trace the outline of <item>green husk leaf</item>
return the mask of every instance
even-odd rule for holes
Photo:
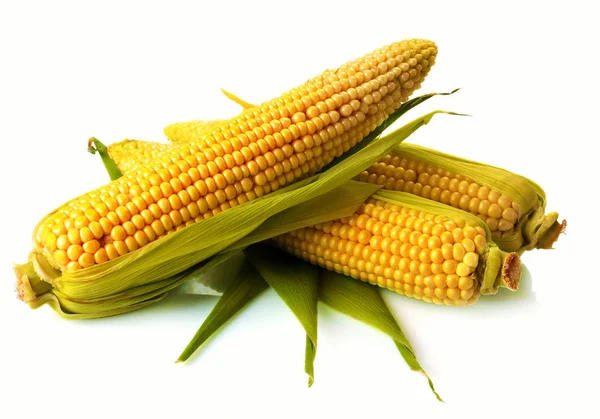
[[[237,252],[225,252],[174,276],[161,281],[147,284],[124,291],[107,297],[85,300],[73,300],[56,289],[51,289],[37,294],[25,301],[32,308],[36,309],[47,302],[62,317],[66,319],[85,319],[105,317],[123,313],[143,307],[151,303],[159,301],[167,295],[169,291],[188,281],[197,277],[232,258]],[[24,268],[22,264],[20,269],[32,269],[32,265]],[[221,286],[225,285],[226,281],[220,281]],[[40,290],[34,288],[36,292]],[[19,290],[19,283],[17,289]]]
[[[88,142],[88,152],[95,155],[97,151],[98,152],[107,171],[111,180],[115,180],[123,176],[120,170],[109,155],[107,148],[104,144],[94,137],[91,137]]]
[[[381,187],[377,185],[350,180],[333,190],[329,192],[290,208],[269,218],[251,233],[234,244],[228,250],[241,249],[252,244],[301,228],[336,219],[352,215],[359,207]]]
[[[319,293],[318,288],[319,268],[265,244],[252,245],[245,250],[247,258],[258,271],[264,279],[286,304],[301,323],[306,332],[305,363],[305,371],[309,377],[308,384],[309,388],[314,383],[314,362],[317,346],[317,306]]]
[[[370,285],[328,270],[323,270],[320,277],[319,294],[320,300],[332,308],[375,328],[386,334],[393,339],[401,355],[411,370],[421,372],[427,378],[430,389],[439,401],[443,401],[435,389],[432,381],[419,363],[413,350],[398,323],[381,297],[377,289]]]
[[[245,262],[243,269],[241,269],[237,280],[234,280],[220,298],[208,316],[190,342],[181,354],[176,362],[184,362],[205,342],[223,326],[227,322],[237,314],[241,309],[262,292],[269,286],[254,267],[250,263]]]
[[[91,311],[87,313],[75,313],[67,311],[64,307],[64,301],[58,297],[54,293],[50,292],[39,296],[33,300],[27,302],[30,308],[36,309],[46,304],[50,306],[59,316],[65,319],[74,320],[91,319],[107,317],[122,314],[142,308],[159,301],[166,297],[168,293],[163,293],[151,298],[146,299],[138,303],[126,303],[119,307],[108,309],[101,308],[96,311]]]
[[[182,284],[181,289],[184,293],[188,294],[213,295],[220,296],[238,276],[238,274],[244,265],[245,256],[242,250],[233,250],[216,256],[210,259],[211,261],[216,258],[223,259],[223,262],[217,264],[209,269],[188,276],[188,280]],[[224,256],[230,256],[224,259]]]
[[[501,168],[466,159],[441,152],[436,150],[413,144],[399,144],[393,151],[407,156],[407,157],[426,161],[455,173],[463,175],[475,180],[482,185],[492,189],[500,190],[520,205],[522,210],[526,212],[530,211],[535,203],[535,198],[539,197],[543,201],[545,201],[545,193],[541,187],[531,180]]]

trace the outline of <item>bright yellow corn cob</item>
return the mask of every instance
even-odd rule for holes
[[[434,205],[429,201],[399,192],[390,194],[379,193],[363,205],[353,216],[297,230],[275,238],[274,242],[283,249],[314,264],[424,301],[448,305],[466,305],[476,302],[480,294],[494,294],[500,286],[515,290],[518,286],[520,275],[520,259],[516,253],[506,253],[499,250],[489,238],[489,232],[478,219],[468,214]],[[385,203],[386,196],[395,198]]]
[[[105,186],[72,200],[43,219],[34,231],[35,252],[43,254],[53,266],[61,270],[72,271],[102,263],[138,249],[164,235],[275,190],[323,167],[361,140],[386,119],[418,87],[434,63],[437,49],[434,43],[424,40],[409,40],[392,44],[345,65],[334,71],[328,71],[280,97],[258,106],[246,109],[237,117],[221,122],[184,144],[171,148],[158,159],[143,165]]]
[[[381,185],[386,189],[406,192],[470,212],[483,220],[491,232],[495,242],[505,251],[521,251],[533,248],[550,248],[566,225],[565,221],[558,223],[558,213],[544,214],[545,204],[545,194],[541,187],[528,179],[505,170],[453,156],[434,150],[410,144],[403,144],[356,177],[357,180]]]

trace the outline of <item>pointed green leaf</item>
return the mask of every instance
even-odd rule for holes
[[[245,250],[246,255],[251,264],[255,267],[264,279],[275,291],[291,310],[303,326],[306,332],[305,370],[309,377],[308,386],[312,385],[314,381],[314,360],[316,355],[317,339],[317,316],[319,268],[272,247],[263,244],[259,244],[250,247]]]
[[[91,137],[88,142],[88,151],[92,154],[98,152],[101,158],[107,172],[111,180],[115,180],[121,177],[122,173],[116,164],[113,160],[109,155],[106,146],[100,141],[94,137]]]
[[[268,287],[267,283],[263,280],[261,276],[251,264],[246,262],[244,267],[241,269],[238,280],[233,282],[227,289],[219,300],[195,335],[179,357],[177,362],[182,362],[186,360],[208,339],[216,332],[241,309],[248,303]]]
[[[393,339],[401,355],[412,370],[423,373],[428,380],[429,386],[439,401],[443,401],[435,390],[432,381],[420,365],[408,341],[404,335],[399,325],[375,287],[368,284],[331,271],[323,270],[320,277],[319,294],[320,300],[334,309],[352,317],[381,331]]]

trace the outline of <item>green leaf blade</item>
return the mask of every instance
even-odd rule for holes
[[[305,330],[306,334],[305,363],[305,371],[309,377],[308,386],[312,385],[314,381],[314,360],[316,355],[317,341],[317,311],[319,291],[318,285],[319,269],[314,266],[272,247],[263,244],[252,246],[246,249],[246,255],[251,263],[296,316]]]
[[[205,342],[223,326],[228,321],[232,318],[247,304],[266,289],[268,285],[252,265],[246,262],[240,273],[239,280],[232,283],[223,294],[211,312],[180,356],[176,362],[184,362]]]
[[[435,390],[432,382],[417,360],[413,350],[399,325],[375,287],[368,284],[331,271],[323,270],[320,277],[319,294],[320,300],[332,308],[358,320],[381,331],[393,339],[401,355],[411,370],[420,372],[425,375],[432,391],[438,400],[443,401]]]

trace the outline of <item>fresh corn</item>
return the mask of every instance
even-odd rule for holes
[[[380,191],[370,199],[352,216],[301,229],[279,236],[273,240],[279,247],[311,263],[411,297],[438,304],[461,306],[475,303],[481,294],[495,294],[500,286],[516,291],[520,278],[520,260],[517,254],[502,252],[490,239],[490,232],[481,220],[468,214],[401,192]]]
[[[45,256],[49,263],[57,269],[70,272],[100,264],[139,249],[165,235],[261,196],[319,170],[365,137],[386,119],[420,84],[435,61],[437,48],[431,41],[409,40],[392,44],[345,65],[334,71],[328,71],[284,95],[259,106],[248,108],[237,117],[218,123],[208,132],[196,124],[186,129],[181,127],[186,143],[169,149],[158,159],[143,165],[105,186],[72,200],[43,219],[34,231],[34,251]]]
[[[434,150],[410,144],[403,144],[355,178],[362,181],[381,185],[386,189],[406,192],[470,212],[483,220],[491,232],[493,240],[505,251],[522,251],[534,248],[550,248],[566,225],[565,221],[559,224],[557,212],[544,214],[546,197],[543,189],[530,180],[505,170],[453,156]]]

